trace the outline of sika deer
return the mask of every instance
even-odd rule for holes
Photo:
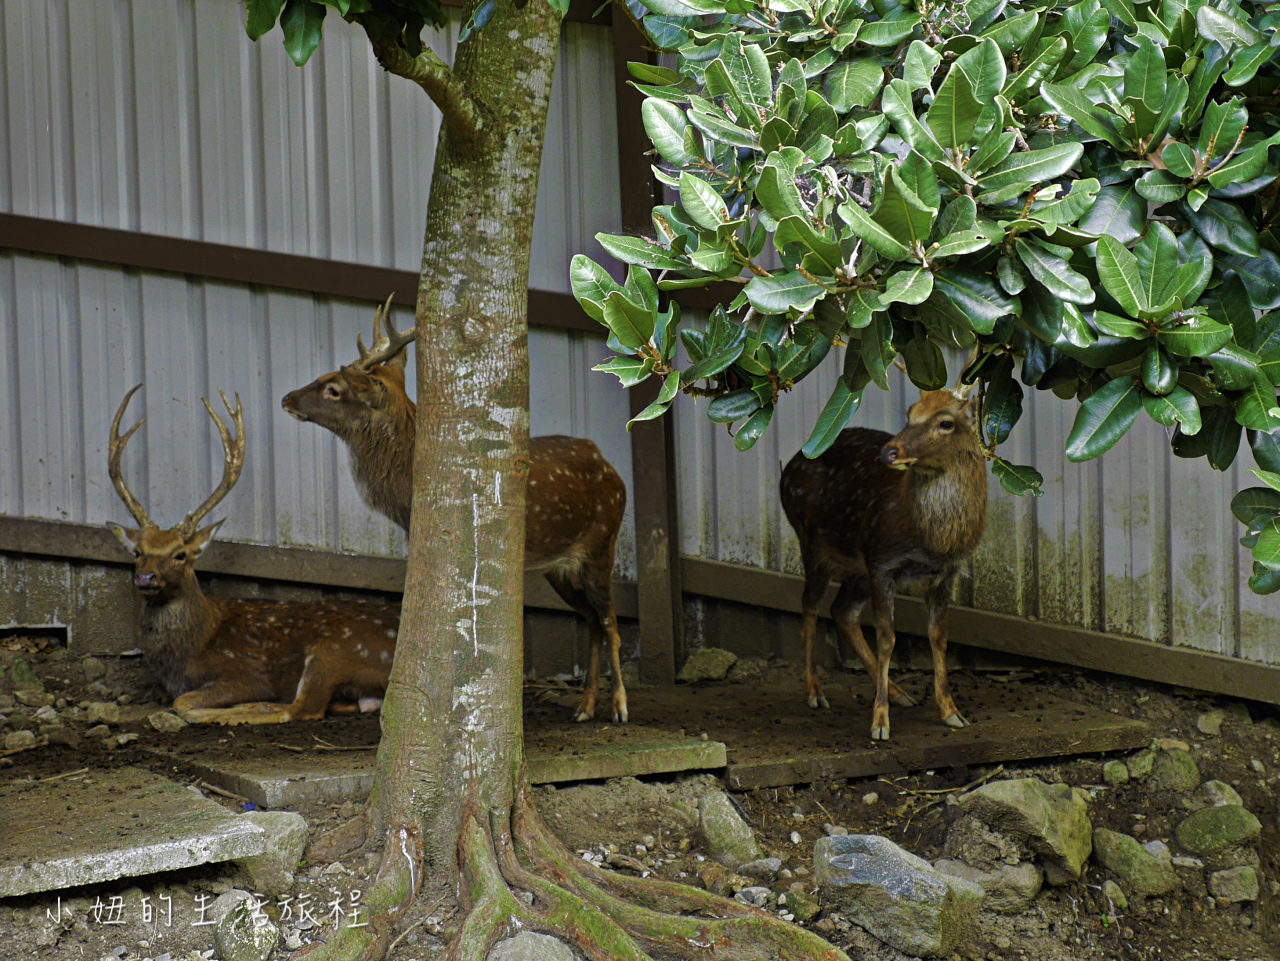
[[[934,695],[944,723],[955,728],[967,725],[950,696],[945,659],[950,589],[958,566],[979,543],[986,523],[987,489],[984,455],[970,424],[967,390],[925,392],[909,411],[907,426],[896,436],[864,428],[846,428],[826,452],[812,461],[797,453],[781,474],[782,506],[799,539],[805,573],[802,607],[802,634],[806,649],[806,676],[810,707],[828,707],[814,664],[818,604],[833,577],[842,583],[831,610],[840,637],[851,644],[877,685],[871,734],[873,740],[889,739],[889,698],[906,707],[914,703],[887,675],[894,644],[893,593],[895,581],[927,584],[928,632],[934,663]],[[873,659],[857,619],[869,597],[876,620],[877,656]]]
[[[360,710],[375,710],[385,690],[395,649],[400,607],[365,601],[333,600],[294,603],[205,597],[197,581],[192,565],[212,540],[222,520],[197,530],[197,524],[229,493],[242,471],[245,449],[243,417],[238,395],[235,409],[221,396],[237,432],[234,438],[206,399],[204,404],[221,437],[225,455],[223,480],[205,502],[175,527],[161,531],[124,482],[120,468],[124,447],[143,422],[119,435],[121,417],[140,383],[127,393],[112,422],[109,452],[109,474],[121,499],[140,526],[136,529],[107,525],[135,558],[134,582],[141,599],[140,625],[144,646],[164,688],[173,699],[173,709],[189,720],[228,723],[273,723],[322,718],[335,693],[359,702]]]
[[[559,436],[531,438],[526,513],[525,570],[542,570],[554,590],[588,623],[590,659],[582,697],[574,712],[577,722],[594,718],[602,646],[608,643],[612,682],[612,715],[614,722],[626,722],[628,711],[619,658],[620,640],[612,598],[612,574],[617,538],[625,511],[626,491],[623,481],[591,440]],[[298,420],[313,422],[333,432],[347,444],[354,478],[365,502],[408,531],[411,511],[413,458],[416,406],[405,391],[406,346],[416,338],[416,329],[398,333],[390,324],[390,299],[375,312],[373,348],[367,350],[358,336],[359,359],[282,397],[282,409]]]

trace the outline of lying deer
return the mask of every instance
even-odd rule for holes
[[[361,710],[375,710],[385,690],[394,653],[400,606],[349,600],[286,602],[211,598],[203,594],[193,570],[194,563],[212,540],[222,521],[198,529],[197,525],[233,488],[242,470],[245,451],[243,416],[238,395],[235,409],[221,396],[235,427],[235,438],[207,401],[203,401],[220,434],[225,455],[223,478],[212,494],[177,526],[161,530],[122,480],[121,460],[126,445],[143,421],[119,435],[121,417],[140,384],[128,392],[113,419],[109,447],[109,473],[118,494],[139,525],[137,529],[108,525],[135,559],[134,584],[141,599],[140,627],[144,649],[178,713],[190,720],[229,723],[273,723],[322,718],[335,694],[357,702]]]
[[[617,538],[625,511],[626,491],[623,481],[592,441],[562,436],[531,438],[526,513],[525,570],[543,570],[552,588],[588,623],[590,658],[583,694],[574,712],[577,722],[594,718],[602,648],[608,643],[612,682],[612,715],[614,722],[626,722],[629,714],[619,659],[620,640],[612,597],[612,574]],[[373,345],[368,350],[358,335],[359,359],[282,397],[282,409],[298,420],[312,422],[335,433],[348,446],[352,473],[364,501],[408,532],[411,512],[413,452],[417,408],[405,390],[406,347],[416,338],[416,329],[398,333],[390,322],[390,300],[375,312]]]
[[[950,694],[945,660],[950,589],[959,565],[979,543],[986,524],[987,486],[984,454],[970,423],[968,390],[924,392],[908,413],[908,425],[895,436],[865,428],[846,428],[826,452],[812,461],[797,453],[783,471],[780,487],[784,510],[799,539],[805,575],[802,603],[802,635],[806,650],[806,677],[810,707],[828,707],[814,663],[818,604],[833,577],[842,583],[831,610],[840,637],[852,646],[876,684],[871,739],[889,739],[889,699],[905,707],[915,702],[888,678],[889,661],[894,648],[893,593],[895,582],[925,583],[929,638],[934,662],[934,695],[944,723],[954,728],[966,725]],[[868,598],[875,616],[878,654],[874,659],[857,620]]]

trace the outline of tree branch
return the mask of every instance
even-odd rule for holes
[[[418,84],[441,110],[451,134],[462,142],[475,142],[483,139],[487,132],[484,110],[446,63],[430,49],[425,47],[417,57],[411,57],[405,49],[398,44],[374,44],[373,50],[381,66],[387,71]]]

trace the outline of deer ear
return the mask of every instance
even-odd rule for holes
[[[109,522],[105,525],[117,538],[124,547],[131,552],[134,550],[140,538],[141,531],[136,529],[128,528]]]
[[[367,392],[372,384],[372,379],[369,375],[353,366],[349,365],[340,368],[343,377],[353,392],[362,393]]]
[[[388,361],[385,366],[398,369],[402,372],[406,369],[409,351],[407,346],[404,348]]]
[[[225,522],[225,517],[199,530],[187,540],[185,546],[194,559],[199,556],[213,539],[221,525]]]

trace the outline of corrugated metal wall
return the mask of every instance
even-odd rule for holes
[[[1115,448],[1098,461],[1070,465],[1062,453],[1077,406],[1028,388],[1023,418],[1001,453],[1013,462],[1034,464],[1045,477],[1043,498],[1013,498],[991,478],[988,534],[957,588],[957,602],[985,610],[1031,616],[1048,622],[1137,637],[1272,664],[1280,664],[1280,595],[1256,597],[1244,583],[1252,562],[1236,541],[1243,531],[1228,512],[1233,492],[1257,483],[1246,469],[1255,466],[1245,443],[1230,471],[1217,473],[1204,462],[1173,458],[1163,429],[1144,416]],[[725,429],[706,420],[705,402],[682,396],[676,403],[676,437],[683,553],[802,574],[797,540],[780,507],[777,490],[781,468],[804,443],[842,368],[842,351],[836,349],[820,369],[784,398],[765,437],[749,453],[738,453]],[[905,422],[906,409],[919,393],[894,369],[889,394],[870,386],[852,424],[896,432]]]
[[[0,211],[408,270],[418,268],[439,113],[417,87],[381,71],[361,30],[329,16],[325,41],[307,68],[296,69],[283,52],[278,29],[255,45],[242,32],[243,7],[222,0],[0,0]],[[365,552],[402,552],[402,536],[361,504],[333,436],[290,419],[279,408],[280,395],[353,358],[356,332],[371,325],[372,305],[10,252],[0,258],[0,513],[94,523],[126,517],[105,474],[108,419],[128,387],[144,379],[147,386],[129,414],[148,418],[126,457],[126,476],[160,523],[174,522],[204,498],[222,468],[217,438],[197,399],[219,388],[241,392],[249,444],[245,474],[224,505],[224,538]],[[592,235],[620,222],[611,45],[608,28],[572,23],[564,27],[542,170],[530,286],[568,292],[568,265],[573,253],[598,251]],[[602,337],[535,329],[531,334],[533,430],[593,437],[630,485],[626,394],[588,369],[606,353]],[[634,576],[633,524],[628,520],[619,553],[619,576]],[[456,19],[431,41],[440,56],[451,60],[458,24]],[[410,324],[409,311],[398,311],[397,325]]]

